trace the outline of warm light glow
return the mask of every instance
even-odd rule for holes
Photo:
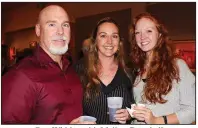
[[[9,58],[10,60],[14,60],[15,58],[16,52],[15,47],[10,47],[9,52]]]
[[[32,48],[36,46],[37,44],[37,42],[35,41],[31,41],[29,44],[30,48]]]

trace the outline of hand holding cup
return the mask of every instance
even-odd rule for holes
[[[116,117],[115,119],[116,111],[122,108],[123,98],[121,97],[108,97],[107,100],[109,111],[109,118],[111,122],[117,122]]]
[[[70,123],[71,124],[96,124],[96,120],[98,120],[94,117],[88,116],[81,116],[77,118],[72,120]]]

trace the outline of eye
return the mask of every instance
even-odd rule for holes
[[[148,33],[152,33],[152,30],[147,30]]]
[[[69,27],[71,26],[67,23],[63,24],[64,27]]]
[[[107,36],[105,35],[100,35],[101,38],[105,38]]]
[[[116,39],[120,37],[117,35],[113,35],[113,38],[117,38]]]
[[[50,23],[48,26],[52,27],[56,25],[54,23]]]
[[[141,32],[136,31],[135,34],[136,35],[137,35]]]

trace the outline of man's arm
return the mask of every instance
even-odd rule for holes
[[[31,118],[34,106],[36,102],[36,96],[35,89],[31,80],[23,73],[17,70],[13,69],[7,73],[2,77],[2,123],[5,124],[11,123],[16,124],[20,124],[29,123],[29,122]]]

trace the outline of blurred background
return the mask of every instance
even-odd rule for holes
[[[170,37],[179,48],[179,52],[188,60],[191,65],[190,67],[195,74],[195,52],[196,30],[196,2],[108,2],[104,3],[100,2],[60,2],[56,3],[48,2],[1,2],[1,69],[4,73],[4,67],[9,67],[16,63],[20,60],[26,56],[31,54],[33,49],[38,44],[38,39],[35,34],[34,29],[37,19],[38,15],[42,8],[48,5],[52,4],[56,4],[61,6],[66,9],[69,15],[70,15],[72,32],[72,38],[69,46],[69,50],[68,55],[73,62],[74,63],[79,60],[82,43],[84,39],[88,37],[91,33],[98,20],[104,17],[112,17],[118,22],[121,27],[121,35],[124,40],[124,44],[125,52],[129,55],[124,59],[130,59],[129,56],[130,45],[128,41],[129,36],[128,34],[129,28],[132,22],[134,17],[140,13],[144,12],[148,12],[154,15],[165,25],[169,32]]]

